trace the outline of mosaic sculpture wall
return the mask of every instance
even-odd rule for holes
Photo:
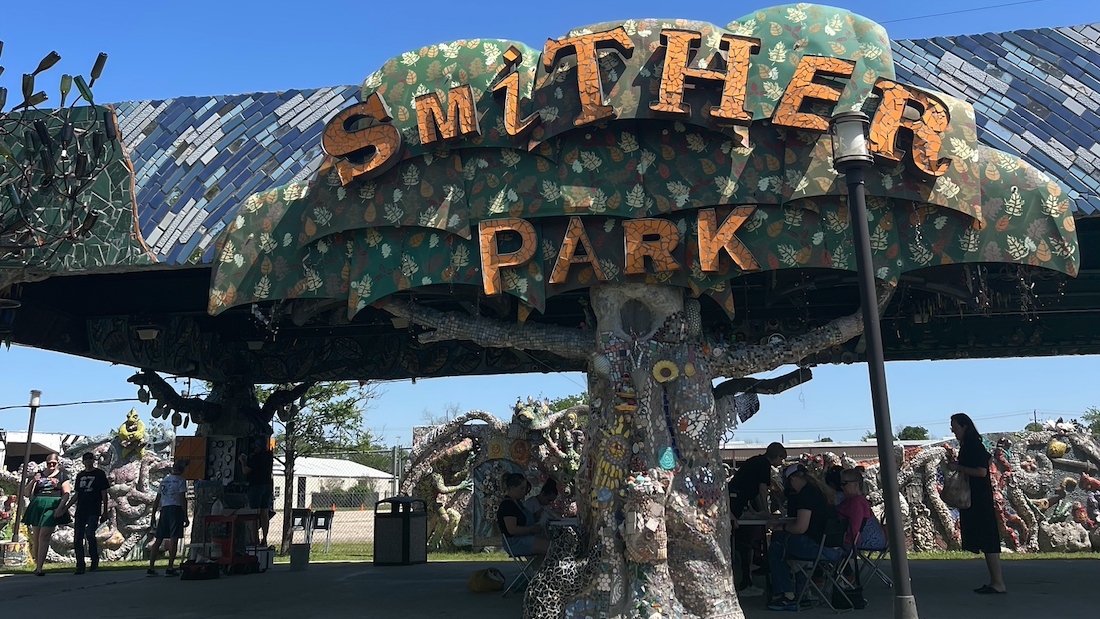
[[[1100,440],[1079,424],[1059,421],[1046,422],[1044,430],[1036,432],[984,434],[984,442],[995,459],[991,471],[994,488],[994,499],[1003,548],[1010,552],[1065,552],[1100,551]],[[958,511],[946,505],[939,497],[949,450],[957,449],[956,442],[905,450],[898,476],[909,546],[916,551],[960,550]],[[858,465],[867,466],[868,497],[874,511],[881,518],[883,510],[882,497],[878,484],[878,461],[859,463],[843,455],[824,454],[813,458],[803,455],[803,460],[818,471],[834,462],[848,468]]]
[[[146,427],[132,412],[116,432],[77,442],[65,450],[60,459],[61,465],[72,479],[81,470],[83,453],[95,453],[97,467],[106,472],[110,486],[108,490],[108,521],[97,528],[96,535],[103,560],[111,561],[128,559],[140,552],[150,530],[151,507],[156,498],[160,480],[170,473],[172,464],[171,453],[174,434],[172,428],[160,423],[152,423]],[[75,563],[74,529],[70,524],[57,527],[53,533],[47,560],[51,562]],[[18,488],[20,473],[19,469],[12,471],[0,471],[0,481],[13,488]],[[44,465],[30,463],[28,472],[30,476],[45,469]]]
[[[402,482],[401,494],[414,494],[428,503],[430,543],[441,550],[461,546],[483,547],[500,545],[500,534],[496,522],[496,510],[504,494],[503,479],[507,473],[522,472],[532,484],[532,495],[537,494],[548,479],[557,480],[561,494],[551,509],[562,516],[574,513],[573,490],[585,436],[578,428],[578,417],[587,414],[587,407],[579,406],[555,413],[550,411],[547,401],[517,400],[509,423],[483,411],[470,411],[440,426],[430,429],[415,439],[410,456],[410,468]]]

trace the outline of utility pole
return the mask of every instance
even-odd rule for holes
[[[32,444],[34,424],[37,410],[40,404],[41,390],[31,390],[29,403],[30,413],[23,463],[17,497],[17,505],[16,516],[13,522],[13,533],[12,542],[18,542],[24,502],[23,498],[25,491]]]

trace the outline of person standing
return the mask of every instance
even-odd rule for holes
[[[245,474],[248,487],[247,495],[250,509],[258,510],[260,519],[260,528],[262,532],[262,545],[267,546],[269,524],[273,502],[273,469],[274,457],[272,452],[260,444],[254,443],[254,448],[250,456],[241,455],[240,459],[243,473]]]
[[[69,476],[60,468],[58,454],[52,453],[47,456],[44,472],[36,473],[34,479],[25,491],[25,495],[31,497],[31,502],[21,521],[29,527],[35,558],[36,567],[34,572],[36,576],[44,576],[43,566],[47,555],[52,534],[56,525],[64,522],[71,488]]]
[[[169,560],[165,575],[169,577],[179,576],[179,572],[174,567],[178,544],[184,533],[184,529],[190,524],[187,517],[186,481],[181,475],[186,467],[184,461],[176,461],[172,468],[172,473],[161,480],[157,497],[153,505],[153,518],[150,524],[156,529],[147,576],[158,576],[155,564],[160,547],[165,539],[170,540]],[[158,507],[160,511],[160,521],[155,520]]]
[[[1000,563],[1000,538],[996,517],[990,473],[992,456],[984,445],[982,439],[970,417],[962,412],[951,416],[951,429],[959,443],[958,458],[948,463],[947,469],[965,474],[970,484],[971,504],[969,508],[959,510],[959,519],[963,549],[975,553],[984,553],[991,582],[974,590],[978,594],[1006,594]]]
[[[764,453],[746,459],[737,469],[733,478],[728,485],[731,515],[734,520],[739,519],[748,511],[758,513],[769,512],[769,491],[771,487],[773,467],[779,466],[787,456],[787,451],[780,442],[770,443]],[[751,564],[755,547],[762,542],[765,530],[761,527],[737,527],[734,531],[734,545],[739,551],[741,571],[740,583],[737,588],[739,597],[756,597],[764,594],[764,590],[752,584]]]
[[[95,534],[99,524],[107,520],[109,482],[105,473],[95,466],[96,459],[95,454],[88,452],[82,455],[84,469],[76,475],[74,493],[65,508],[75,503],[76,507],[74,526],[74,540],[77,565],[75,575],[85,574],[85,540],[90,560],[90,571],[94,571],[98,568],[99,556]]]

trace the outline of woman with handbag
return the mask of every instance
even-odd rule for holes
[[[53,531],[56,525],[72,522],[67,509],[67,504],[71,489],[68,475],[59,465],[58,455],[52,453],[47,456],[45,464],[46,470],[40,473],[36,473],[33,481],[26,490],[26,495],[31,497],[31,501],[21,521],[30,528],[30,539],[34,549],[36,567],[35,576],[45,576],[43,569]]]
[[[990,479],[990,469],[992,459],[970,417],[962,412],[951,416],[951,429],[959,443],[958,458],[947,465],[948,470],[963,474],[969,482],[970,506],[958,510],[963,549],[975,553],[984,552],[991,583],[975,589],[977,594],[1005,594],[1006,590],[1000,563],[1000,536],[996,520],[992,486]]]

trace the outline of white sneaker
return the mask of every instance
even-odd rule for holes
[[[755,586],[751,586],[744,589],[737,591],[737,596],[740,598],[759,597],[764,595],[764,591],[762,588]]]

